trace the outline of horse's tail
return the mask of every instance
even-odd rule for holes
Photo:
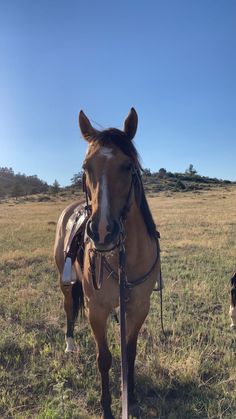
[[[81,317],[83,317],[84,313],[84,294],[82,284],[80,281],[76,281],[74,285],[73,283],[72,290],[73,305],[73,309],[74,319],[77,319],[79,312]]]

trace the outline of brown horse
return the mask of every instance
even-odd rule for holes
[[[74,350],[73,337],[74,322],[77,312],[78,304],[82,299],[84,292],[86,311],[96,343],[98,367],[101,375],[101,401],[104,418],[113,418],[111,410],[111,398],[109,388],[109,370],[111,366],[112,359],[107,340],[106,325],[109,314],[119,305],[119,285],[117,277],[118,265],[118,244],[123,233],[126,259],[126,345],[128,369],[128,393],[130,403],[134,402],[134,367],[138,334],[143,323],[149,311],[151,294],[156,282],[161,282],[160,269],[159,247],[156,229],[144,192],[141,177],[141,169],[137,151],[132,141],[136,132],[138,120],[136,111],[132,108],[125,121],[123,131],[113,128],[102,131],[95,130],[82,110],[79,115],[79,124],[83,137],[88,143],[88,149],[83,166],[85,177],[85,187],[90,208],[90,217],[87,223],[83,273],[76,259],[73,268],[78,281],[73,285],[67,286],[60,284],[64,294],[65,308],[67,319],[67,351]],[[67,221],[78,203],[75,203],[63,211],[58,223],[55,246],[55,259],[61,276],[64,264],[64,245]],[[98,258],[95,257],[94,269],[91,268],[91,251],[95,254],[102,254],[107,263],[99,275],[99,290],[94,284],[94,276],[98,277]]]

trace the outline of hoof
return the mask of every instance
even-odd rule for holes
[[[65,353],[72,353],[76,352],[76,348],[74,344],[74,339],[70,337],[66,337],[66,346]]]
[[[138,401],[134,394],[130,394],[129,397],[128,402],[129,400],[129,415],[133,416],[132,417],[138,418],[142,417],[140,415],[141,413],[140,408],[138,404]]]
[[[109,411],[104,412],[106,411],[104,411],[101,419],[115,419],[115,418],[112,413],[110,409],[109,410]]]
[[[129,415],[131,415],[133,417],[137,418],[141,418],[141,410],[137,402],[136,402],[132,404],[130,404],[129,409]]]
[[[233,329],[235,329],[236,327],[236,307],[235,307],[231,305],[229,311],[229,312],[231,323],[230,327]]]

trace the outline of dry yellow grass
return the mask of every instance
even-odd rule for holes
[[[164,339],[160,331],[158,295],[153,294],[150,314],[140,334],[137,362],[137,394],[140,404],[140,418],[180,419],[205,418],[232,418],[236,416],[235,383],[235,332],[231,331],[228,313],[229,305],[230,276],[236,266],[236,187],[227,187],[199,193],[160,194],[149,199],[155,219],[161,234],[162,268],[165,282],[164,299],[164,319],[169,339]],[[95,366],[95,348],[87,323],[83,322],[77,327],[76,336],[80,346],[80,354],[67,358],[64,353],[64,327],[65,321],[61,293],[59,289],[52,253],[56,222],[61,211],[69,202],[58,200],[54,202],[37,203],[23,202],[19,203],[11,202],[0,204],[0,283],[1,287],[0,306],[1,335],[0,340],[1,418],[97,418],[101,414],[99,403],[99,378]],[[112,322],[108,328],[114,360],[111,376],[113,397],[113,408],[117,418],[120,412],[119,399],[119,329]]]

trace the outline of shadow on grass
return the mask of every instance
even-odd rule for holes
[[[158,376],[155,380],[145,375],[136,374],[136,378],[135,393],[137,401],[136,405],[130,408],[130,417],[135,418],[149,419],[153,418],[166,419],[201,419],[209,416],[208,409],[210,405],[215,405],[214,410],[217,418],[217,412],[218,394],[211,388],[204,386],[200,386],[193,380],[181,382],[174,378],[171,378],[168,370],[160,368]],[[120,388],[116,378],[120,377],[120,360],[117,358],[113,358],[113,365],[114,375],[111,383],[112,389],[112,397],[119,400],[120,396]]]
[[[169,418],[194,419],[199,419],[207,416],[207,410],[209,403],[216,401],[216,395],[214,391],[208,388],[200,387],[195,381],[182,382],[172,379],[171,381],[167,371],[161,371],[162,378],[159,385],[147,376],[138,376],[136,382],[136,394],[139,406],[139,415],[136,416],[142,418],[156,418],[165,419]]]

